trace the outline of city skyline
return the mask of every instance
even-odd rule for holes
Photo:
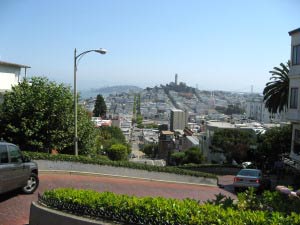
[[[29,76],[45,76],[52,80],[73,85],[73,54],[75,46],[79,53],[88,49],[105,48],[109,52],[105,55],[89,54],[82,59],[78,67],[78,90],[117,85],[135,85],[143,88],[168,83],[173,80],[176,73],[179,77],[178,82],[184,82],[193,87],[197,85],[199,89],[250,92],[253,85],[253,92],[261,92],[271,76],[268,72],[275,66],[287,61],[290,56],[290,39],[288,32],[299,27],[300,16],[297,11],[300,3],[294,0],[284,1],[253,1],[249,2],[231,1],[162,1],[125,1],[91,1],[87,2],[79,1],[5,1],[0,2],[0,22],[5,34],[0,36],[0,60],[28,65],[33,67],[27,71]]]

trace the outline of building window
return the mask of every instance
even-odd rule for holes
[[[295,109],[297,109],[298,103],[298,88],[291,88],[290,99],[290,108]]]
[[[300,154],[300,130],[295,129],[294,134],[294,139],[293,152],[296,154]]]
[[[293,46],[292,57],[292,65],[300,65],[300,45],[296,45],[298,46]]]

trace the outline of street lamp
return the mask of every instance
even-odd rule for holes
[[[78,56],[76,53],[76,49],[75,47],[74,54],[74,110],[75,128],[74,144],[75,152],[75,156],[78,156],[78,143],[77,126],[77,87],[76,80],[77,64],[82,57],[86,54],[90,52],[95,52],[101,54],[106,54],[107,51],[105,49],[99,48],[101,49],[91,50],[85,51],[81,53]]]

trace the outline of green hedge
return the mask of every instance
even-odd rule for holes
[[[191,171],[182,169],[175,167],[164,167],[154,166],[126,161],[111,161],[106,158],[102,157],[91,158],[83,156],[79,156],[77,157],[73,155],[68,155],[62,154],[54,155],[46,153],[29,152],[27,151],[28,152],[23,152],[24,155],[29,157],[34,160],[41,160],[64,161],[79,162],[81,163],[92,164],[112,166],[119,167],[123,167],[135,169],[151,171],[156,172],[163,172],[177,174],[182,175],[186,175],[198,177],[213,178],[217,179],[217,176],[216,176],[212,174],[195,171]]]
[[[234,166],[236,165],[228,164],[200,164],[188,163],[190,164],[185,164],[177,167],[182,168],[242,168],[242,166],[238,165]]]
[[[228,224],[234,225],[245,224],[275,225],[279,224],[283,225],[300,224],[300,215],[295,213],[289,215],[285,215],[279,212],[241,210],[237,210],[231,207],[225,208],[219,205],[215,205],[207,203],[200,205],[198,201],[190,199],[181,200],[173,199],[168,199],[160,197],[139,197],[115,194],[108,192],[101,193],[90,190],[78,190],[68,188],[64,189],[58,189],[46,191],[39,200],[42,203],[51,208],[57,209],[82,216],[96,218],[104,218],[122,222],[129,224],[151,224],[172,225],[187,224],[191,225]]]

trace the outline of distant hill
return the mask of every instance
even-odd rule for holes
[[[119,85],[117,86],[111,86],[99,88],[92,88],[94,89],[80,91],[80,94],[82,98],[94,97],[100,94],[104,96],[107,96],[111,94],[134,92],[139,92],[143,90],[142,88],[136,86],[130,85]]]

